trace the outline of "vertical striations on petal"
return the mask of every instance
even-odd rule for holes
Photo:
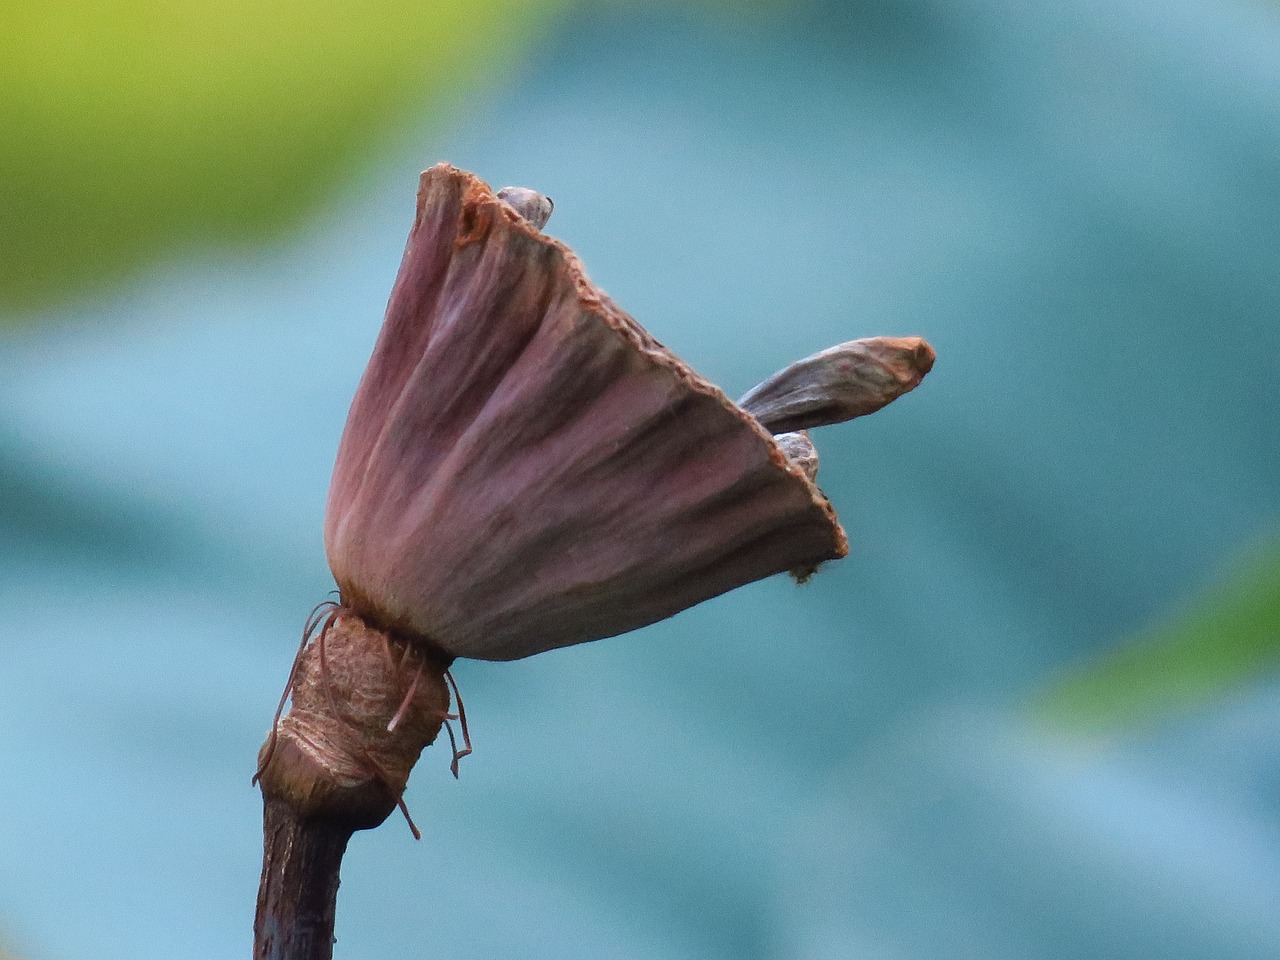
[[[591,284],[569,248],[541,234],[472,175],[441,165],[423,174],[418,212],[378,344],[354,401],[335,470],[324,530],[330,565],[346,600],[372,621],[432,644],[451,656],[507,660],[635,629],[752,580],[845,555],[846,540],[826,499],[761,426],[660,344]]]

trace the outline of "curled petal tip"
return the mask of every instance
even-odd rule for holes
[[[886,363],[899,363],[901,367],[917,376],[916,385],[932,368],[936,359],[936,352],[928,342],[919,337],[905,337],[901,338],[879,337],[860,342],[870,345],[875,344],[883,351],[883,358]]]

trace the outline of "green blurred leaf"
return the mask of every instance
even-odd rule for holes
[[[457,105],[461,92],[488,71],[504,70],[566,0],[323,0],[229,0],[216,4],[191,0],[84,0],[75,4],[0,0],[0,185],[0,311],[42,305],[189,243],[261,238],[295,221],[361,160],[387,141],[399,123]]]
[[[1235,686],[1270,673],[1280,667],[1280,540],[1275,540],[1254,555],[1220,585],[1195,600],[1184,615],[1129,642],[1100,661],[1063,680],[1034,705],[1038,716],[1056,725],[1086,732],[1105,732],[1206,703]]]

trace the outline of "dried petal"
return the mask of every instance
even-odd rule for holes
[[[345,602],[369,622],[459,657],[513,659],[634,629],[750,581],[845,555],[847,542],[826,499],[760,425],[663,347],[587,279],[573,252],[539,232],[474,176],[441,164],[423,175],[416,218],[377,345],[352,406],[334,472],[325,522],[326,553]]]
[[[796,431],[845,421],[874,412],[917,386],[933,366],[935,354],[931,346],[919,337],[876,337],[853,341],[829,348],[793,364],[764,381],[741,398],[739,405],[774,433]]]

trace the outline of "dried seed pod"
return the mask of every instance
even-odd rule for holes
[[[517,187],[507,187],[497,191],[497,197],[505,202],[537,229],[541,230],[547,223],[555,206],[551,198],[527,188]]]
[[[588,280],[572,251],[537,231],[477,177],[442,164],[423,174],[417,215],[378,343],[353,403],[335,467],[325,521],[326,552],[345,604],[370,623],[457,658],[514,659],[635,629],[752,580],[845,555],[848,546],[830,505],[801,469],[791,464],[766,430],[655,340]]]
[[[778,372],[750,391],[739,400],[739,405],[775,434],[842,422],[874,412],[917,386],[933,366],[935,354],[931,346],[919,337],[876,337],[853,341],[829,348],[797,362]]]

